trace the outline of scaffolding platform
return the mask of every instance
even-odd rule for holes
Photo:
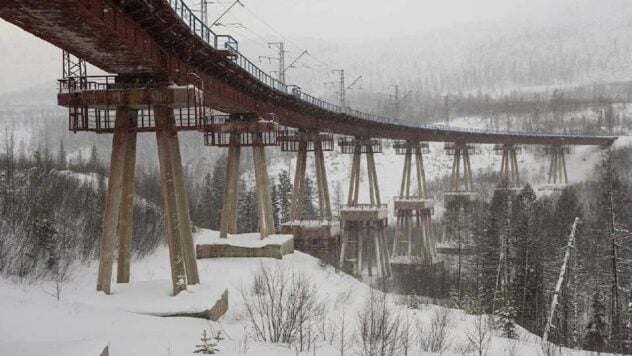
[[[278,146],[277,136],[281,131],[281,127],[274,119],[274,117],[266,118],[260,118],[256,113],[239,113],[237,114],[208,116],[203,118],[200,129],[204,135],[204,141],[206,146],[228,147],[232,144],[237,144],[242,147],[249,146]],[[235,142],[231,144],[231,135],[236,136]]]
[[[358,151],[362,153],[382,153],[382,145],[381,140],[375,139],[365,138],[345,137],[341,137],[338,141],[338,145],[341,149],[341,153],[346,154],[352,154]]]
[[[428,154],[430,151],[428,142],[420,142],[414,141],[414,142],[402,140],[398,140],[393,142],[392,146],[395,150],[395,155],[405,155],[412,152],[423,154]]]
[[[334,151],[334,137],[330,130],[321,132],[317,131],[308,131],[290,128],[286,128],[278,133],[278,139],[282,152],[299,152],[301,143],[306,143],[305,151],[310,152],[314,152],[318,149],[316,143],[320,143],[319,150],[326,151]]]
[[[396,215],[399,210],[419,210],[434,209],[434,199],[425,197],[414,196],[408,197],[402,197],[394,197],[394,208]]]
[[[117,76],[87,76],[78,78],[66,78],[59,81],[58,105],[68,108],[69,130],[73,132],[83,131],[101,133],[113,133],[117,107],[127,107],[134,112],[134,123],[130,125],[129,130],[139,132],[152,132],[156,130],[156,124],[154,110],[155,106],[165,106],[173,110],[175,122],[174,128],[179,131],[191,131],[198,130],[201,117],[202,92],[191,85],[185,86],[169,86],[165,83],[161,85],[153,83],[151,87],[146,83],[120,83]]]
[[[354,222],[373,221],[388,220],[388,208],[386,204],[375,205],[369,204],[357,204],[355,205],[344,205],[340,207],[340,220],[343,222]]]

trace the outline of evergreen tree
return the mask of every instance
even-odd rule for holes
[[[629,189],[624,185],[615,169],[615,157],[612,151],[608,151],[601,168],[601,175],[598,185],[599,202],[597,208],[597,217],[595,223],[596,240],[602,242],[604,276],[600,279],[606,283],[603,287],[608,288],[610,303],[608,319],[610,328],[609,327],[608,339],[613,351],[620,351],[625,340],[622,340],[624,324],[621,318],[623,310],[623,287],[631,284],[630,276],[632,272],[628,262],[632,256],[630,252],[631,245],[630,240],[630,231],[629,227],[632,221],[632,201],[627,193]]]
[[[240,181],[238,208],[238,229],[239,233],[250,233],[258,231],[258,221],[257,200],[256,191],[250,187],[248,187],[243,177]]]
[[[47,171],[44,168],[45,164],[42,160],[40,153],[37,150],[34,155],[35,163],[35,167],[31,170],[29,180],[30,185],[36,193],[34,197],[35,201],[31,211],[29,221],[33,222],[31,230],[34,241],[35,250],[32,255],[38,258],[42,258],[45,262],[48,269],[52,271],[56,262],[56,258],[54,253],[55,247],[55,234],[56,236],[54,212],[52,208],[52,194]]]
[[[278,180],[277,191],[279,210],[279,218],[281,222],[287,222],[290,218],[291,203],[290,199],[292,192],[293,186],[287,170],[282,170],[278,176]]]
[[[606,310],[601,292],[597,289],[592,295],[590,319],[586,328],[586,331],[584,339],[584,348],[593,351],[601,352],[606,350],[607,323],[606,320]]]
[[[223,193],[225,188],[226,162],[226,156],[222,155],[216,162],[215,166],[213,168],[212,180],[210,185],[210,189],[209,212],[210,216],[209,227],[214,230],[220,230],[221,215],[223,200]]]
[[[534,293],[538,293],[534,289],[535,279],[534,273],[537,259],[536,250],[536,246],[538,241],[537,228],[535,221],[534,207],[536,199],[536,195],[531,186],[527,184],[514,200],[512,207],[513,220],[514,250],[514,270],[515,276],[512,289],[512,294],[516,296],[517,318],[523,325],[529,329],[533,327],[531,322],[534,318]]]
[[[202,344],[196,345],[196,348],[193,353],[208,354],[214,354],[219,351],[217,348],[217,342],[213,342],[214,338],[208,337],[207,338],[207,334],[206,330],[203,330],[202,336],[200,340],[201,340]],[[217,338],[214,339],[217,341]],[[218,336],[219,338],[219,333]]]
[[[273,181],[272,182],[271,198],[272,200],[272,208],[275,231],[280,231],[280,203],[279,188],[277,184]]]
[[[210,172],[205,175],[200,191],[200,195],[198,201],[197,207],[195,213],[195,220],[196,225],[202,228],[211,228],[212,218],[213,199],[212,184],[212,178]]]
[[[61,139],[60,146],[57,156],[57,168],[61,170],[65,170],[67,168],[67,164],[66,153],[64,147],[64,143]]]
[[[105,173],[101,166],[97,149],[96,145],[93,144],[91,148],[89,159],[87,163],[87,167],[89,172],[101,173]]]
[[[306,176],[305,180],[304,197],[304,212],[303,216],[308,219],[312,219],[316,218],[317,213],[316,208],[314,202],[314,183],[311,178]]]
[[[507,225],[510,220],[508,206],[509,208],[509,193],[507,190],[499,189],[495,191],[490,204],[487,220],[486,228],[481,240],[478,242],[477,251],[480,256],[481,266],[481,274],[482,294],[484,305],[490,312],[495,312],[496,302],[506,296],[508,284],[508,274],[507,256],[509,249],[509,239]]]
[[[504,337],[511,338],[516,338],[516,324],[515,326],[516,311],[514,307],[512,302],[505,298],[501,298],[497,301],[499,306],[495,312],[497,326],[501,330]]]

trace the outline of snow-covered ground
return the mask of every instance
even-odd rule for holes
[[[72,278],[64,285],[59,302],[55,296],[55,284],[51,282],[18,283],[12,280],[0,280],[0,355],[49,355],[50,348],[65,356],[84,355],[86,351],[108,344],[112,355],[191,355],[204,329],[214,334],[220,329],[227,337],[219,343],[220,355],[290,356],[300,354],[285,345],[277,345],[255,341],[249,336],[240,289],[251,281],[253,272],[265,267],[279,266],[284,270],[304,273],[317,287],[318,298],[325,301],[330,331],[335,331],[344,311],[347,321],[347,336],[351,334],[370,287],[329,267],[322,266],[317,259],[299,252],[286,256],[281,260],[261,258],[227,258],[199,260],[201,284],[175,297],[168,296],[171,289],[168,253],[164,246],[151,255],[132,263],[132,281],[130,285],[113,285],[113,295],[107,296],[95,291],[96,264],[75,269]],[[192,305],[213,303],[226,288],[229,292],[229,312],[217,323],[195,318],[177,317],[162,317],[142,314],[148,311],[155,312],[157,308],[187,308]],[[517,339],[512,340],[501,337],[494,330],[489,349],[489,355],[507,355],[510,349],[518,351],[515,355],[538,355],[541,349],[539,338],[519,328]],[[463,355],[466,342],[466,335],[472,331],[477,318],[458,310],[445,309],[449,314],[450,325],[446,352],[442,355]],[[427,325],[435,312],[445,308],[431,305],[422,305],[417,309],[403,309],[411,319]],[[329,341],[319,342],[316,350],[303,355],[340,356],[336,339],[331,345]],[[585,352],[565,350],[564,355],[589,355]],[[217,232],[202,231],[199,235],[208,238]],[[391,296],[388,302],[396,304],[399,297]],[[415,351],[414,355],[434,355]],[[349,349],[345,355],[357,355]],[[347,344],[354,345],[350,338]]]

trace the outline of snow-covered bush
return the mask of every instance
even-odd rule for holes
[[[277,265],[271,268],[261,264],[260,268],[253,276],[252,282],[241,291],[247,314],[247,318],[255,339],[262,341],[291,344],[298,343],[302,344],[307,333],[304,328],[315,323],[318,315],[323,310],[321,301],[317,298],[316,287],[305,274]]]
[[[440,353],[447,347],[448,341],[448,333],[451,326],[448,309],[443,308],[439,308],[434,310],[429,326],[419,323],[417,326],[419,334],[419,343],[422,350],[427,352]]]

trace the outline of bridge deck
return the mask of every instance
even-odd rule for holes
[[[161,81],[169,80],[179,84],[194,83],[206,93],[206,103],[213,108],[227,113],[255,112],[263,116],[268,113],[276,113],[282,125],[308,129],[328,129],[339,134],[380,138],[426,141],[519,144],[610,145],[617,137],[516,133],[508,133],[439,127],[407,123],[396,119],[379,117],[330,104],[277,81],[262,71],[237,51],[237,43],[231,37],[213,34],[180,0],[53,0],[48,1],[0,0],[0,17],[53,44],[68,51],[109,72],[119,74],[130,79],[149,78]]]

